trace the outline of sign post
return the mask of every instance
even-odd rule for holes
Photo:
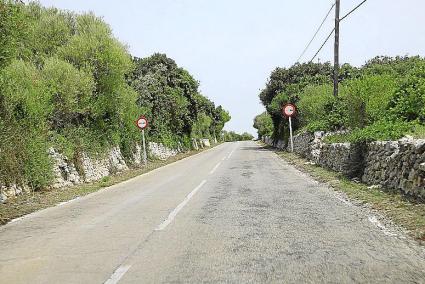
[[[143,158],[144,164],[146,167],[147,163],[147,153],[145,139],[145,134],[144,130],[148,125],[148,121],[145,116],[140,116],[136,121],[136,126],[140,129],[141,129],[142,136],[143,154]]]
[[[292,123],[292,119],[293,118],[289,117],[289,123],[290,135],[291,151],[292,152],[294,151],[293,138]]]
[[[289,121],[290,139],[291,151],[292,153],[294,150],[293,136],[292,123],[292,117],[296,115],[296,109],[295,105],[291,104],[286,104],[282,109],[283,115],[286,117],[288,117]]]

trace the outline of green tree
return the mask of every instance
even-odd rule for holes
[[[27,29],[26,20],[23,10],[24,4],[16,4],[15,1],[9,0],[0,0],[0,69],[6,66],[16,57],[18,53],[21,40],[24,36]]]
[[[260,139],[264,136],[271,136],[273,131],[273,122],[271,116],[266,112],[261,113],[263,114],[257,115],[254,119],[254,123],[253,127],[257,129],[258,134],[258,138]]]

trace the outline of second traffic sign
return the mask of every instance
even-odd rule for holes
[[[140,129],[142,130],[146,128],[148,125],[148,121],[145,116],[141,116],[137,119],[136,124],[136,126]]]
[[[145,135],[144,130],[148,125],[148,121],[146,117],[144,116],[140,116],[136,121],[136,126],[141,130],[142,134],[143,155],[144,164],[146,167],[147,163],[147,153],[145,139]]]
[[[284,116],[288,117],[292,117],[296,115],[296,106],[292,104],[287,104],[283,106],[282,111]]]
[[[287,104],[282,107],[282,114],[286,117],[288,118],[289,122],[290,140],[291,152],[295,151],[294,150],[293,134],[292,125],[292,116],[293,118],[296,114],[296,106],[292,104]]]

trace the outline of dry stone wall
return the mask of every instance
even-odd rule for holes
[[[315,157],[314,162],[319,165],[333,170],[341,173],[350,178],[358,177],[362,170],[363,164],[363,158],[362,149],[355,145],[348,143],[336,143],[332,144],[320,143],[320,152],[316,153]]]
[[[275,141],[271,138],[266,136],[263,136],[262,139],[263,142],[269,145],[277,148],[282,150],[286,149],[287,145],[285,141],[281,140]]]
[[[148,147],[150,156],[161,160],[166,160],[171,157],[176,155],[181,152],[181,150],[179,146],[178,149],[171,149],[167,147],[160,143],[153,142],[149,142]]]
[[[75,165],[65,156],[58,152],[53,148],[49,148],[49,155],[53,161],[53,165],[54,181],[52,185],[53,188],[58,188],[70,186],[79,184],[83,182],[83,180],[80,176],[76,169]]]
[[[398,141],[375,142],[368,145],[367,153],[365,159],[365,169],[362,178],[364,183],[380,185],[386,188],[397,189],[402,190],[405,194],[418,197],[425,200],[425,140],[402,139]]]
[[[98,157],[93,157],[83,153],[80,158],[78,169],[74,161],[73,161],[53,148],[49,149],[48,154],[52,160],[54,179],[50,187],[56,189],[63,188],[80,184],[94,182],[112,174],[128,170],[129,168],[121,152],[119,147],[113,147],[106,155]],[[163,160],[165,160],[183,151],[181,145],[176,149],[170,149],[159,143],[151,142],[148,145],[148,150],[151,157]],[[25,193],[30,192],[30,188],[27,186],[12,185],[7,187],[0,183],[0,204],[10,198]],[[131,161],[132,165],[141,165],[143,155],[141,146],[137,145]],[[204,141],[204,145],[209,145],[209,142]]]
[[[341,173],[348,177],[361,179],[365,184],[382,186],[385,189],[400,190],[405,194],[425,201],[425,139],[418,139],[406,138],[396,141],[381,141],[370,143],[366,145],[357,145],[349,143],[337,143],[329,144],[322,141],[328,134],[321,132],[313,133],[304,133],[294,136],[294,152],[299,155],[310,160],[319,165]],[[273,145],[273,141],[267,137],[263,137],[263,141],[269,145]]]

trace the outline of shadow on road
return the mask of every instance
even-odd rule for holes
[[[254,146],[245,146],[240,148],[240,150],[247,151],[274,151],[277,149],[267,145],[266,146],[256,145]]]

